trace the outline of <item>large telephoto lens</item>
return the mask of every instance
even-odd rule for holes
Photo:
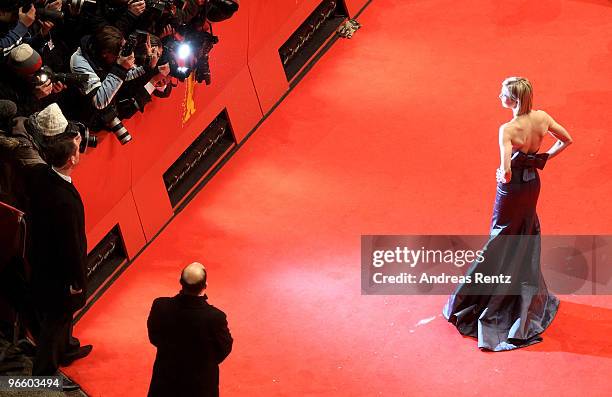
[[[128,131],[119,119],[120,118],[115,117],[111,121],[108,127],[112,133],[113,132],[122,145],[124,145],[129,142],[132,138]]]

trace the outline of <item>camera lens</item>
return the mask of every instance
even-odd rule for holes
[[[88,147],[94,148],[97,147],[98,142],[96,136],[88,135],[83,137],[82,138],[80,145],[79,150],[81,153],[85,153]]]
[[[115,135],[122,145],[124,145],[129,142],[132,138],[128,131],[119,119],[115,116],[110,123],[109,128]]]
[[[66,131],[76,131],[81,137],[81,141],[79,147],[79,153],[85,153],[89,147],[93,148],[97,147],[98,142],[96,136],[90,135],[89,129],[83,124],[79,122],[70,121],[68,127]]]

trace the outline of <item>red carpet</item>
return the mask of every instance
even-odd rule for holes
[[[209,301],[226,311],[235,343],[233,352],[220,368],[222,396],[340,396],[609,395],[612,369],[612,296],[562,296],[559,314],[545,334],[543,343],[512,352],[483,354],[472,339],[464,338],[440,316],[445,296],[360,296],[360,234],[482,234],[488,231],[495,190],[495,170],[498,165],[497,128],[511,116],[497,98],[502,79],[510,75],[526,75],[534,85],[536,106],[549,112],[570,131],[576,143],[543,170],[539,211],[543,234],[611,234],[612,159],[609,155],[612,93],[612,4],[608,1],[373,1],[360,18],[363,28],[350,40],[339,40],[245,145],[79,322],[75,333],[83,342],[95,344],[92,355],[66,370],[92,396],[145,396],[155,353],[146,336],[146,319],[153,297],[176,294],[180,269],[193,260],[204,262],[209,272]]]

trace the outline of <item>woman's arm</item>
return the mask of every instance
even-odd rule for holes
[[[565,128],[556,122],[551,116],[544,112],[549,124],[548,131],[551,135],[557,139],[555,143],[547,152],[549,155],[548,159],[550,159],[557,155],[571,144],[573,143],[573,140]]]
[[[500,158],[500,166],[496,174],[496,178],[498,182],[506,183],[510,181],[511,177],[511,163],[512,145],[511,141],[510,132],[508,128],[506,128],[506,123],[499,128],[499,136]]]

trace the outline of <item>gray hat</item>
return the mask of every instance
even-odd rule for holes
[[[29,44],[21,44],[11,49],[8,59],[8,63],[16,73],[25,76],[32,75],[40,69],[42,65],[42,59],[38,52],[36,52]]]
[[[52,103],[42,110],[31,115],[26,122],[26,127],[30,133],[34,131],[43,136],[52,137],[63,133],[68,125],[68,121],[63,114],[60,108],[56,103]]]

